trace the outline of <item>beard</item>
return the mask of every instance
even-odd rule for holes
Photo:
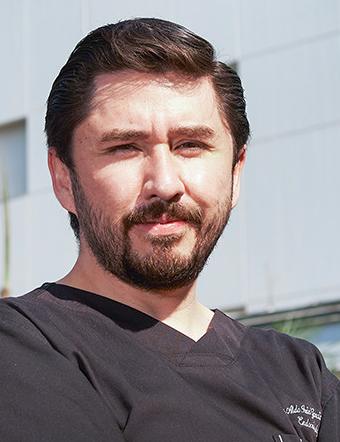
[[[101,209],[90,204],[87,198],[75,172],[72,172],[72,187],[80,230],[80,235],[86,242],[100,267],[124,282],[147,291],[169,291],[192,284],[202,270],[229,220],[232,207],[230,193],[216,210],[214,217],[210,220],[206,220],[200,208],[189,208],[179,202],[156,200],[147,205],[135,209],[117,222],[113,223],[111,217]],[[143,224],[164,214],[174,219],[184,221],[194,230],[195,238],[195,243],[189,256],[183,256],[173,250],[183,237],[183,233],[157,236],[151,235],[145,235],[152,247],[152,251],[143,255],[134,250],[129,234],[132,227],[139,224]]]

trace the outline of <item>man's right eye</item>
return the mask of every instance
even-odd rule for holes
[[[123,144],[125,145],[120,145],[113,147],[113,150],[128,151],[132,150],[136,150],[137,149],[136,146],[135,146],[131,144]]]
[[[118,145],[110,147],[107,150],[107,152],[114,154],[131,154],[136,152],[140,150],[134,145],[132,144],[124,144],[122,145]]]

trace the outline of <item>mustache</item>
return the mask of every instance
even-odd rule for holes
[[[143,224],[151,221],[163,215],[167,215],[171,218],[187,222],[198,228],[202,225],[203,215],[200,208],[188,207],[180,203],[174,202],[168,202],[160,200],[157,200],[145,206],[142,206],[133,210],[125,219],[124,223],[127,230],[136,224]]]

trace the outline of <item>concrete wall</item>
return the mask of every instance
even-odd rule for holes
[[[109,0],[18,0],[1,2],[0,25],[1,62],[0,77],[0,126],[26,119],[26,168],[27,194],[10,199],[11,229],[11,288],[13,294],[20,294],[47,280],[55,280],[68,270],[76,257],[76,246],[65,214],[52,195],[46,163],[46,151],[43,126],[46,99],[53,80],[77,41],[90,30],[102,24],[136,16],[156,16],[181,23],[210,40],[216,47],[220,58],[228,62],[237,61],[246,92],[248,111],[253,133],[243,185],[241,201],[230,222],[200,281],[200,297],[210,306],[224,307],[246,306],[250,311],[291,306],[334,299],[340,297],[340,210],[339,206],[340,122],[340,2],[336,0],[266,0],[212,0],[208,2],[186,1],[160,2],[156,0],[120,2]],[[0,235],[0,254],[4,238]],[[0,282],[3,277],[0,265]]]

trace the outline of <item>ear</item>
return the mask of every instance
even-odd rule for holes
[[[54,192],[58,200],[63,207],[69,212],[76,213],[72,189],[72,186],[69,168],[61,160],[58,156],[54,147],[50,147],[48,150],[48,165],[52,181]]]
[[[233,172],[233,190],[232,203],[232,207],[233,209],[236,205],[238,201],[240,192],[240,184],[241,174],[245,163],[246,157],[246,146],[243,146],[242,150],[240,151],[238,160],[234,167]]]

